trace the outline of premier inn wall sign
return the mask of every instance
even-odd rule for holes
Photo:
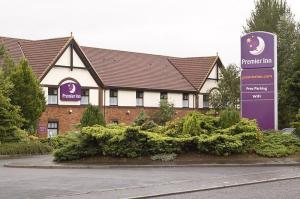
[[[60,86],[60,100],[65,101],[80,101],[81,97],[81,87],[78,83],[68,82],[70,83],[65,83]]]
[[[276,35],[266,32],[253,32],[243,36],[241,39],[241,66],[242,70],[241,75],[241,114],[243,118],[256,119],[261,130],[278,129],[278,124],[277,117],[278,119],[277,106],[277,40]]]

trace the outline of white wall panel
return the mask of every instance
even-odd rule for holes
[[[195,104],[195,98],[194,100],[195,95],[193,94],[189,94],[189,108],[194,108]]]
[[[181,93],[168,93],[168,102],[173,104],[174,106],[174,107],[178,108],[182,108],[183,106],[183,94]]]
[[[207,79],[204,84],[200,91],[200,93],[207,93],[213,88],[217,87],[217,81],[215,80]]]
[[[44,78],[41,82],[41,84],[53,85],[57,85],[61,82],[60,81],[66,78],[71,78],[75,79],[79,82],[81,86],[92,87],[98,87],[97,83],[95,81],[91,75],[88,70],[83,69],[79,69],[73,68],[73,70],[70,70],[70,68],[57,67],[53,67]]]
[[[203,95],[199,94],[198,96],[199,100],[199,107],[197,108],[203,108]]]
[[[144,94],[144,106],[147,107],[159,107],[160,97],[160,92],[153,92],[145,91]]]
[[[136,106],[136,91],[123,90],[119,90],[118,93],[118,106]]]
[[[208,78],[217,79],[217,63],[212,70]]]
[[[99,90],[97,89],[90,89],[89,92],[89,100],[90,104],[95,105],[99,105]]]
[[[58,61],[57,61],[55,65],[68,66],[70,66],[70,58],[71,50],[69,46],[61,56]]]

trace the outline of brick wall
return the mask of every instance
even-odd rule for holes
[[[42,127],[46,127],[46,129],[42,128],[39,129],[44,129],[39,131],[39,136],[42,137],[47,137],[47,127],[48,121],[58,121],[58,133],[61,134],[67,132],[67,131],[75,129],[74,125],[78,124],[85,108],[84,106],[47,106],[46,110],[42,115],[39,121],[39,126]],[[70,112],[71,109],[71,114]]]
[[[48,121],[58,121],[58,134],[62,134],[68,131],[75,129],[75,125],[79,123],[85,108],[84,106],[47,106],[46,111],[42,115],[39,121],[39,128],[38,132],[40,137],[47,137],[47,129]],[[105,112],[105,118],[107,123],[111,123],[113,120],[117,120],[120,123],[131,124],[141,111],[144,110],[146,114],[151,115],[159,109],[157,108],[133,107],[119,107],[103,107]],[[177,108],[176,111],[176,117],[182,117],[189,112],[193,111],[195,109],[189,109]]]
[[[105,107],[105,118],[107,123],[111,123],[112,121],[116,120],[120,123],[131,124],[141,111],[144,110],[147,115],[152,115],[156,110],[157,112],[158,108],[138,107],[115,107],[111,106],[109,107]],[[182,117],[189,112],[193,111],[194,109],[185,108],[187,109],[179,108],[177,108],[179,109],[176,109],[176,117]]]

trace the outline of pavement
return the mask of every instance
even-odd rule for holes
[[[202,196],[217,196],[212,198],[261,198],[259,194],[264,191],[264,196],[268,196],[267,191],[272,192],[274,197],[280,195],[289,197],[276,197],[279,198],[299,198],[299,191],[294,187],[299,187],[300,179],[300,167],[296,166],[276,165],[278,166],[257,165],[246,167],[242,165],[233,167],[225,165],[213,166],[189,166],[182,165],[178,166],[174,165],[157,167],[158,166],[136,167],[133,165],[122,165],[119,167],[100,167],[92,169],[82,167],[69,169],[57,167],[47,168],[48,164],[61,165],[67,164],[60,164],[52,163],[52,156],[34,156],[24,158],[0,160],[0,198],[21,199],[25,198],[36,199],[69,199],[128,198],[207,198]],[[44,166],[39,169],[27,168],[28,164]],[[8,165],[14,163],[17,168],[5,167],[1,165]],[[240,190],[246,190],[249,195],[242,195]],[[279,186],[287,189],[277,189]],[[222,194],[228,195],[228,197],[222,197]],[[226,193],[233,189],[235,192]],[[264,186],[269,190],[262,190]],[[240,197],[237,197],[238,192]]]
[[[140,159],[114,158],[107,157],[89,158],[90,159],[76,161],[59,163],[53,161],[53,156],[51,155],[28,156],[22,157],[6,157],[6,160],[4,164],[5,167],[26,168],[69,169],[93,169],[116,168],[138,168],[161,167],[215,167],[222,166],[220,167],[229,166],[235,167],[244,166],[300,166],[300,155],[298,154],[291,156],[283,158],[267,158],[261,157],[254,155],[238,155],[226,157],[220,156],[211,156],[205,155],[193,154],[188,157],[188,155],[179,156],[173,161],[164,162],[160,161],[153,161],[149,158]]]

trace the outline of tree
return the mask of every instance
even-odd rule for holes
[[[212,107],[217,110],[228,108],[231,108],[238,109],[240,101],[240,72],[239,68],[235,65],[231,64],[226,68],[222,68],[221,71],[220,81],[218,83],[218,87],[211,90],[210,91],[209,98],[209,102]]]
[[[175,114],[175,109],[173,104],[167,102],[167,100],[161,100],[159,104],[159,106],[160,106],[158,111],[154,113],[153,118],[154,122],[156,122],[158,124],[163,125],[167,122],[171,120]]]
[[[256,2],[255,7],[251,14],[251,17],[247,20],[247,24],[244,28],[244,32],[247,33],[254,31],[264,31],[271,32],[276,34],[278,39],[278,84],[279,106],[279,126],[283,127],[289,124],[291,120],[291,115],[295,115],[295,110],[297,110],[291,103],[293,100],[290,99],[295,97],[292,95],[287,96],[288,87],[287,82],[289,78],[295,71],[293,70],[294,66],[294,61],[296,50],[297,43],[299,40],[300,33],[299,28],[299,23],[295,22],[293,13],[291,11],[285,0],[260,0]]]
[[[4,73],[0,67],[0,143],[3,142],[9,142],[18,141],[18,137],[17,132],[19,127],[22,126],[23,121],[24,121],[20,114],[20,111],[19,107],[12,105],[9,97],[8,97],[13,88],[13,83],[9,82],[7,78],[5,78]]]
[[[80,121],[81,122],[80,126],[83,127],[96,125],[96,124],[104,126],[105,124],[105,122],[103,114],[100,112],[98,107],[96,106],[88,105],[88,106],[84,112]]]
[[[11,101],[13,105],[20,106],[22,115],[26,119],[22,127],[27,130],[32,132],[36,130],[37,122],[42,113],[45,109],[45,103],[46,105],[44,94],[40,86],[39,81],[33,73],[31,68],[26,60],[22,59],[19,64],[14,71],[10,73],[9,79],[14,84],[14,88],[10,94]]]
[[[7,52],[4,46],[2,45],[0,45],[0,59],[2,62],[1,67],[3,71],[4,75],[4,77],[8,77],[15,68],[15,65],[13,60],[9,54]]]

